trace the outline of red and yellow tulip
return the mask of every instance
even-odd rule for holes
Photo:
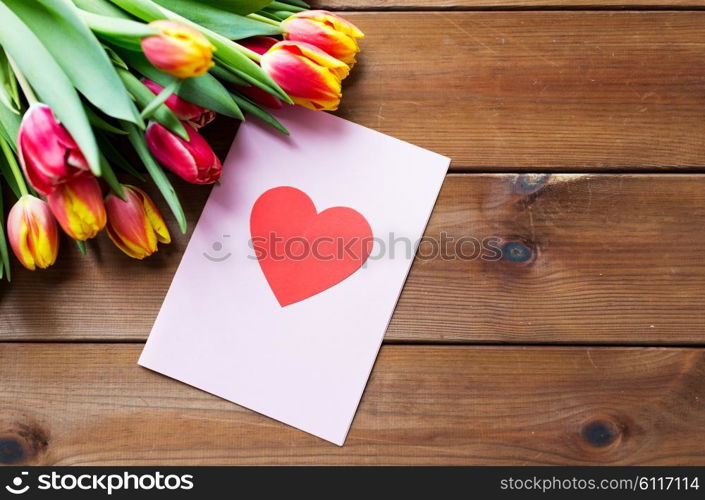
[[[297,13],[286,19],[282,24],[285,39],[308,43],[315,46],[352,67],[355,62],[356,55],[360,51],[357,39],[364,38],[364,33],[353,24],[340,16],[324,10],[310,10]]]
[[[54,264],[58,255],[59,241],[57,225],[46,202],[26,193],[19,199],[9,212],[7,227],[8,239],[13,252],[22,265],[29,270],[44,269]]]
[[[107,231],[109,237],[119,249],[132,258],[141,259],[151,255],[157,251],[157,243],[169,244],[171,240],[169,232],[162,216],[153,202],[145,192],[134,186],[124,185],[123,190],[126,197],[125,202],[113,194],[107,196],[105,202],[108,216]]]
[[[154,66],[162,71],[178,78],[186,78],[199,76],[204,74],[213,66],[212,53],[215,49],[205,36],[197,30],[179,22],[167,20],[157,20],[148,24],[159,31],[159,34],[146,37],[141,41],[141,47],[146,57]]]
[[[186,121],[182,123],[188,134],[190,140],[187,141],[174,134],[160,124],[152,122],[148,127],[145,136],[149,148],[154,157],[166,168],[186,181],[193,184],[212,184],[220,178],[222,166],[218,158],[204,138],[190,125]]]
[[[26,177],[32,186],[41,194],[46,195],[50,193],[60,184],[78,176],[89,170],[88,163],[74,140],[64,126],[57,121],[51,109],[46,105],[39,103],[34,103],[23,116],[18,135],[19,158]]]
[[[349,73],[350,69],[348,65],[314,46],[303,42],[283,41],[274,45],[262,56],[261,66],[282,88],[292,99],[298,105],[314,110],[337,110],[342,96],[341,82]]]
[[[60,185],[46,197],[50,208],[63,230],[73,239],[83,241],[95,237],[99,231],[106,225],[106,215],[101,188],[96,178],[89,173]]]

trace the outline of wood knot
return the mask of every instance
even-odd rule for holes
[[[547,184],[550,178],[550,174],[542,173],[539,174],[534,173],[530,174],[520,174],[515,177],[513,184],[515,193],[523,195],[527,195],[536,193],[544,188]]]
[[[9,465],[13,464],[17,464],[25,461],[26,453],[24,449],[22,441],[19,438],[10,436],[0,436],[0,463]]]
[[[513,237],[511,238],[506,238],[501,246],[502,256],[502,260],[515,264],[525,266],[531,264],[536,258],[536,246],[531,242],[522,238]]]
[[[581,438],[585,444],[594,449],[602,449],[607,448],[613,445],[617,445],[622,439],[624,432],[624,426],[610,418],[598,418],[584,423],[580,432]]]
[[[48,446],[49,442],[47,433],[41,427],[23,424],[17,424],[13,430],[0,434],[0,464],[11,465],[16,465],[34,462],[36,458],[45,452]]]

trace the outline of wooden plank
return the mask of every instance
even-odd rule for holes
[[[701,167],[705,162],[705,122],[701,117],[705,99],[705,12],[458,12],[352,13],[348,16],[368,34],[360,62],[347,83],[341,115],[351,120],[452,157],[454,169],[519,171],[524,170],[584,171],[588,170]]]
[[[614,8],[652,8],[659,7],[702,8],[705,4],[702,0],[382,0],[322,0],[309,2],[313,8],[322,8],[341,11],[358,10],[386,11],[391,10],[454,10],[495,9],[500,10],[525,9],[534,7],[562,9],[581,8],[595,8],[599,9]]]
[[[438,237],[443,230],[456,241],[447,245],[447,254],[471,257],[417,261],[412,270],[389,329],[389,337],[421,341],[432,338],[448,341],[595,343],[705,343],[705,230],[705,175],[582,175],[560,174],[556,175],[468,175],[449,178],[431,220],[426,235]],[[471,242],[464,250],[458,243],[467,235],[486,244],[479,257]],[[429,243],[422,245],[420,256],[432,252]],[[491,246],[502,248],[502,258],[497,260]],[[485,239],[498,237],[498,244]]]
[[[705,343],[705,256],[705,175],[611,175],[605,174],[575,175],[455,174],[447,178],[425,236],[444,241],[445,252],[430,259],[431,241],[423,242],[387,334],[388,341],[441,342],[504,342],[613,343],[646,344]],[[0,337],[5,340],[143,340],[148,334],[188,239],[175,233],[175,241],[142,263],[125,257],[102,235],[89,245],[89,254],[82,258],[70,242],[64,241],[60,258],[54,269],[31,273],[15,266],[12,284],[0,284]],[[193,226],[209,189],[187,186],[180,190]],[[394,251],[405,252],[405,242],[396,242]],[[473,248],[486,242],[480,256]],[[504,251],[500,259],[491,246]]]
[[[698,436],[705,422],[705,351],[698,349],[648,348],[563,348],[385,346],[382,350],[345,446],[341,448],[135,365],[141,345],[39,344],[1,344],[0,349],[0,463],[69,465],[328,464],[631,464],[705,465],[705,450]]]

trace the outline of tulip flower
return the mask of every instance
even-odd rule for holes
[[[7,227],[8,239],[13,252],[23,266],[29,270],[44,269],[54,264],[58,255],[59,241],[57,225],[46,202],[26,193],[21,197],[11,209],[8,216]]]
[[[217,181],[220,177],[222,169],[221,163],[206,140],[191,126],[187,122],[182,123],[188,134],[189,142],[171,132],[160,124],[153,122],[148,125],[146,133],[146,140],[152,154],[165,168],[192,184],[211,184]]]
[[[259,105],[272,109],[279,109],[283,108],[284,104],[281,100],[260,88],[255,86],[246,86],[234,85],[235,89]],[[267,52],[267,50],[279,41],[275,38],[263,36],[257,36],[238,41],[239,44],[261,55]]]
[[[59,186],[46,197],[50,208],[63,230],[73,239],[83,241],[94,237],[106,225],[106,215],[101,188],[96,178],[92,175],[86,174]]]
[[[204,35],[195,29],[182,23],[168,20],[158,20],[149,23],[149,26],[157,29],[159,34],[146,37],[141,40],[141,47],[146,57],[155,67],[162,71],[178,78],[186,78],[199,76],[204,74],[213,66],[212,53],[215,49]]]
[[[211,122],[216,117],[216,113],[213,111],[189,102],[175,94],[171,94],[164,103],[180,120],[187,121],[195,127],[193,128],[199,128]],[[147,79],[143,79],[142,82],[151,92],[157,95],[163,90],[163,87],[157,83]]]
[[[282,24],[285,39],[295,41],[305,42],[320,48],[330,55],[346,63],[351,67],[354,65],[356,54],[360,51],[357,40],[359,38],[364,38],[364,33],[353,24],[341,17],[325,10],[310,10],[297,13],[284,20]]]
[[[108,195],[105,201],[108,219],[107,228],[108,236],[118,248],[130,257],[141,260],[157,251],[157,243],[170,243],[171,239],[168,229],[162,216],[153,202],[145,192],[134,186],[124,185],[123,190],[126,197],[125,201],[112,194]]]
[[[64,126],[57,121],[51,109],[47,105],[36,103],[31,105],[27,112],[23,116],[18,135],[19,158],[26,177],[30,183],[39,193],[46,195],[50,193],[60,184],[78,176],[89,170],[88,163],[74,140]]]
[[[283,41],[274,45],[262,56],[261,63],[262,67],[298,105],[314,110],[337,110],[342,96],[341,82],[349,73],[349,66],[314,46],[303,42]]]

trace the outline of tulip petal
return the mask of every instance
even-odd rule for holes
[[[154,231],[159,242],[167,244],[171,242],[171,237],[165,222],[160,212],[150,197],[142,190],[134,186],[130,186],[140,197],[146,215]]]

